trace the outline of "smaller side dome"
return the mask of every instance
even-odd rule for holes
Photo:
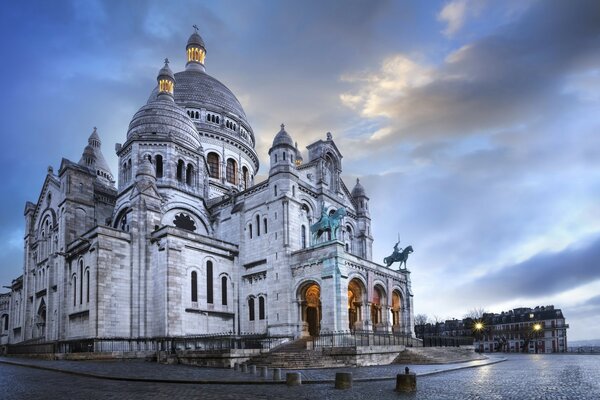
[[[169,99],[174,102],[173,92],[174,94],[175,79],[174,75],[169,66],[169,61],[166,57],[164,66],[160,70],[157,77],[158,86],[159,90],[157,98],[160,99]]]
[[[360,182],[358,178],[357,179],[356,184],[352,190],[351,195],[355,198],[362,197],[366,197],[366,193],[364,188],[362,184],[360,184]]]
[[[295,149],[294,144],[294,143],[291,137],[285,130],[285,126],[282,122],[280,131],[277,133],[273,141],[272,148],[276,148],[275,147],[284,145],[289,146]]]
[[[202,38],[198,33],[196,30],[189,38],[186,47],[200,47],[204,49],[205,49],[205,44]]]

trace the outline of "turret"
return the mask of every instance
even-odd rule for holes
[[[158,90],[157,100],[165,100],[174,101],[173,93],[174,93],[175,78],[173,73],[169,67],[169,61],[166,57],[164,67],[159,71],[157,78],[159,92]]]
[[[276,169],[282,169],[287,170],[294,165],[297,159],[297,150],[291,137],[285,130],[285,125],[281,124],[280,131],[275,136],[272,146],[269,151],[270,159],[270,173],[274,173]]]
[[[352,190],[351,194],[356,206],[358,230],[356,237],[358,243],[358,247],[357,251],[358,255],[368,260],[372,260],[372,246],[373,240],[371,232],[371,222],[368,201],[369,203],[369,198],[367,197],[365,189],[357,178],[356,184]]]
[[[198,33],[198,27],[194,25],[195,32],[189,38],[186,46],[187,60],[186,66],[186,70],[195,70],[203,72],[206,70],[204,64],[206,53],[206,49],[205,44],[202,38]]]
[[[115,182],[111,172],[101,150],[101,141],[95,126],[92,133],[88,139],[88,144],[84,150],[81,158],[78,164],[88,168],[93,171],[99,181],[107,185],[113,186]]]

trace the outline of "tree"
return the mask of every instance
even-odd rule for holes
[[[425,329],[425,325],[427,324],[429,319],[427,315],[425,314],[418,314],[414,317],[415,325],[415,331],[417,335],[418,336],[422,338],[423,338]]]
[[[482,307],[477,307],[472,309],[462,318],[470,318],[474,320],[482,320],[484,316],[488,312]]]

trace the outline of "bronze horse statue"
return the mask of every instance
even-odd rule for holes
[[[332,215],[328,215],[325,208],[323,206],[321,218],[314,224],[310,226],[310,230],[313,236],[313,242],[315,242],[323,233],[327,231],[331,232],[332,240],[335,240],[337,237],[337,232],[341,224],[342,218],[346,215],[346,211],[344,207],[337,209]]]
[[[397,248],[397,243],[394,247],[394,252],[389,256],[384,258],[383,262],[385,263],[387,267],[390,267],[394,262],[399,261],[400,263],[399,268],[402,269],[403,262],[406,269],[406,263],[409,254],[413,253],[413,249],[411,245],[407,246],[404,250],[400,251]]]

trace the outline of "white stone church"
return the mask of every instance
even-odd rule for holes
[[[413,305],[409,270],[388,268],[372,261],[372,235],[368,196],[358,180],[350,191],[342,179],[342,155],[329,133],[302,152],[282,124],[269,151],[268,179],[255,183],[259,165],[254,132],[239,101],[228,88],[205,71],[206,46],[197,32],[187,41],[185,70],[173,74],[166,60],[149,99],[132,118],[123,143],[115,146],[120,165],[114,176],[103,156],[100,137],[95,127],[78,163],[63,159],[57,172],[50,167],[37,202],[25,204],[24,274],[13,281],[9,307],[1,317],[4,342],[15,343],[32,340],[51,341],[85,338],[148,338],[219,334],[226,332],[304,337],[330,331],[360,330],[390,332],[413,336]],[[327,230],[317,238],[310,227],[337,213],[339,228]]]

